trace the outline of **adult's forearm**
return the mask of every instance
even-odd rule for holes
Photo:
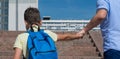
[[[98,16],[94,16],[90,22],[82,29],[86,31],[84,32],[87,32],[95,27],[101,23],[103,19],[101,18],[96,17]]]
[[[85,32],[87,32],[98,25],[105,19],[107,14],[107,10],[105,9],[99,9],[96,14],[92,19],[87,25],[87,26],[84,28]]]

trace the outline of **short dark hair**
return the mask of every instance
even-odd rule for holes
[[[26,9],[24,15],[24,20],[28,22],[29,23],[36,22],[40,20],[41,20],[40,15],[40,13],[38,9],[36,8],[30,7]]]
[[[38,9],[33,7],[30,7],[26,9],[24,13],[24,19],[28,24],[27,26],[26,24],[26,29],[30,29],[29,28],[32,24],[36,24],[39,25],[39,23],[41,20],[40,13]]]

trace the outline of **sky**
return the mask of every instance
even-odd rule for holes
[[[38,2],[39,6],[39,8],[41,16],[41,17],[46,16],[51,16],[51,19],[57,19],[55,20],[60,19],[65,19],[63,20],[67,19],[65,20],[69,19],[73,19],[78,20],[82,19],[87,20],[91,19],[95,14],[96,10],[96,0],[39,0],[39,4]]]

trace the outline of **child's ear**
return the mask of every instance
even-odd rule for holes
[[[42,20],[41,19],[39,23],[40,23],[41,26],[42,24]]]
[[[29,24],[25,21],[24,22],[25,22],[25,25]]]

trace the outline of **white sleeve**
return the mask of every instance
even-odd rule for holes
[[[57,34],[49,30],[45,30],[46,33],[55,41],[57,41]]]

